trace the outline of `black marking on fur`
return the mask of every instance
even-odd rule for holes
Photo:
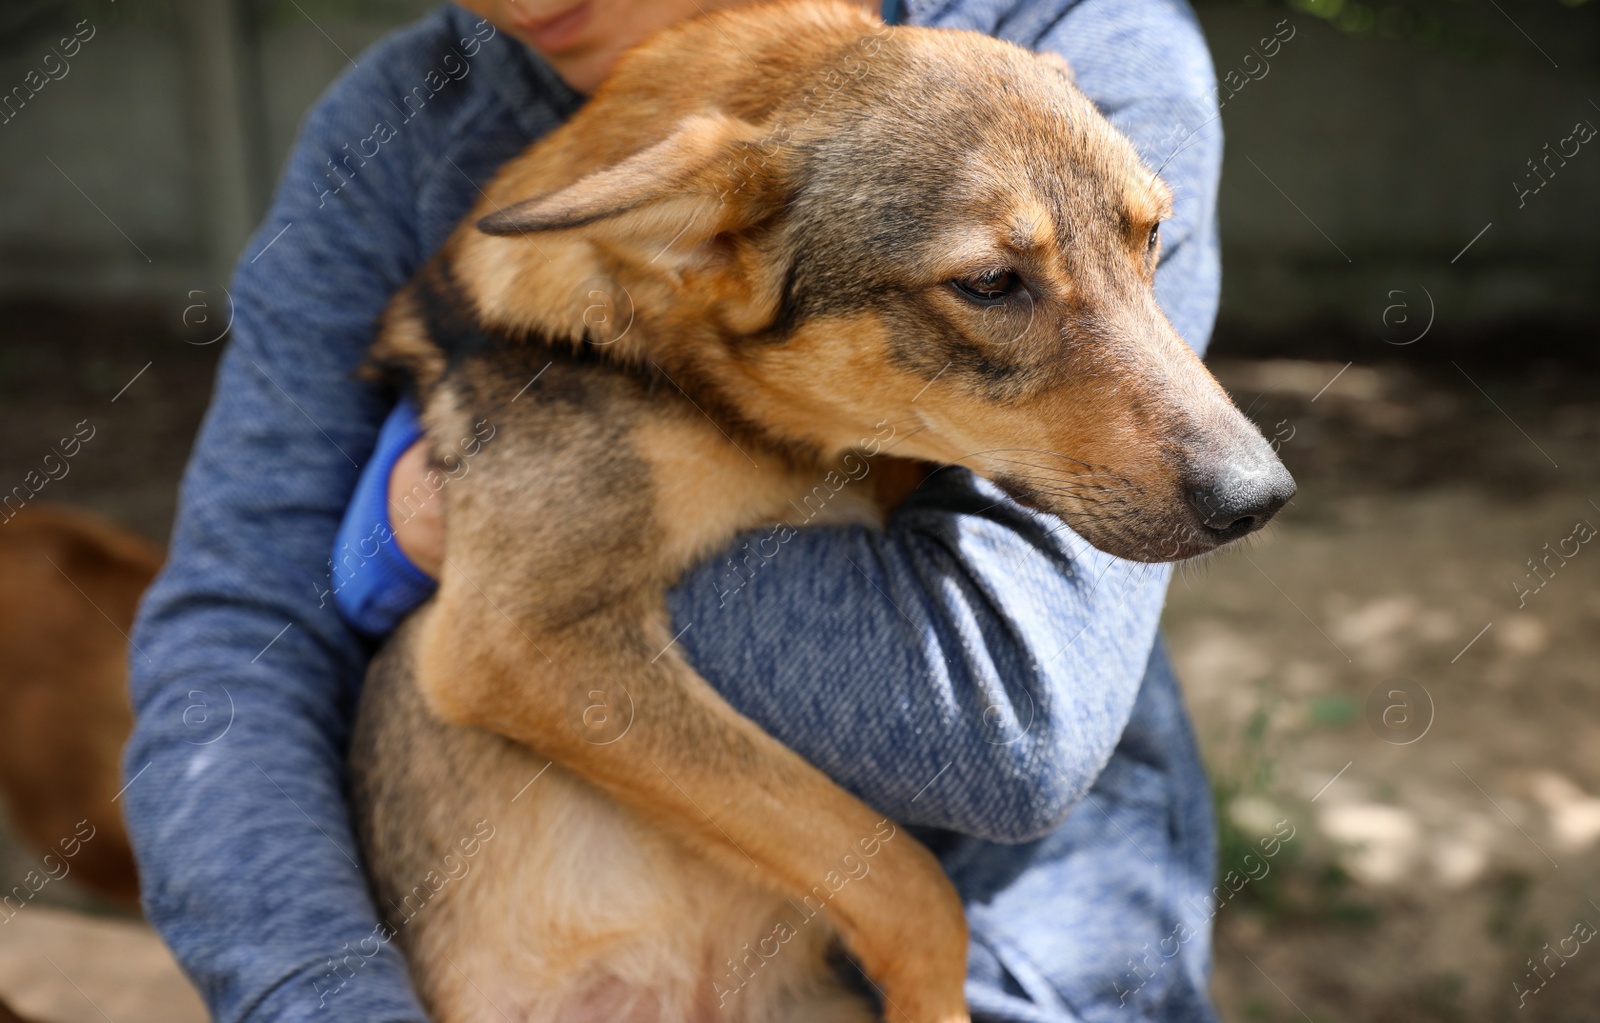
[[[428,338],[444,354],[451,369],[457,368],[464,359],[486,351],[499,339],[484,328],[455,281],[450,265],[440,261],[429,265],[414,280],[414,298]]]

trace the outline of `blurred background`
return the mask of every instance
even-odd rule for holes
[[[1229,1021],[1592,1021],[1600,1017],[1600,945],[1558,940],[1600,926],[1600,555],[1583,545],[1600,520],[1600,139],[1600,2],[1576,0],[1197,0],[1223,89],[1227,158],[1221,205],[1225,256],[1223,310],[1210,355],[1217,373],[1295,471],[1301,494],[1260,541],[1185,569],[1172,586],[1167,628],[1216,786],[1226,872],[1284,817],[1297,829],[1264,875],[1233,892],[1217,912],[1216,994]],[[363,47],[431,5],[406,0],[10,0],[0,12],[0,483],[9,489],[82,422],[95,433],[40,499],[94,508],[163,545],[228,316],[227,274],[264,208],[303,111]],[[61,1022],[203,1019],[197,1000],[138,919],[66,879],[0,927],[0,998]],[[7,887],[34,867],[38,851],[0,833],[0,883]],[[82,43],[68,61],[46,56],[73,33]],[[56,971],[34,968],[48,950]]]

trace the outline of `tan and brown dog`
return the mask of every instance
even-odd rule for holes
[[[852,6],[805,2],[708,15],[667,31],[627,55],[587,107],[498,173],[475,212],[389,308],[373,360],[410,380],[439,453],[471,439],[474,469],[446,488],[449,526],[440,590],[391,640],[369,673],[351,756],[356,817],[379,902],[436,1019],[565,1021],[867,1020],[874,1009],[829,972],[826,956],[839,939],[880,990],[886,1016],[922,1023],[962,1021],[967,934],[961,903],[931,854],[727,705],[677,654],[662,595],[688,567],[726,546],[737,531],[783,520],[830,473],[851,473],[860,443],[893,426],[897,457],[970,467],[1117,556],[1155,562],[1200,554],[1259,527],[1293,492],[1288,474],[1158,309],[1151,287],[1169,192],[1073,84],[1062,62],[975,34],[887,27]],[[834,889],[842,855],[873,855],[871,875]],[[808,923],[785,923],[819,899],[826,912]],[[621,315],[603,324],[583,311],[598,304]]]
[[[161,551],[147,540],[99,516],[55,505],[37,504],[0,526],[0,707],[0,790],[20,838],[60,860],[59,843],[88,828],[95,840],[84,842],[68,866],[75,881],[125,909],[137,908],[137,874],[126,831],[115,798],[121,788],[120,756],[133,720],[128,690],[128,633],[138,599],[162,565]],[[19,884],[0,890],[0,922],[34,899],[31,887]]]
[[[137,909],[138,876],[125,827],[115,800],[121,786],[120,755],[133,720],[128,691],[128,634],[138,599],[162,565],[162,554],[151,542],[95,514],[50,504],[36,504],[0,522],[0,720],[0,794],[18,838],[49,857],[43,864],[51,877],[66,878],[123,909]],[[44,890],[42,876],[35,872],[0,889],[0,923],[8,923]],[[0,1023],[31,1023],[1,1000]],[[94,840],[62,844],[88,833]]]

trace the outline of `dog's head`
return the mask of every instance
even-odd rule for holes
[[[894,425],[896,455],[970,467],[1029,504],[1059,515],[1098,548],[1128,558],[1157,562],[1197,555],[1261,527],[1294,493],[1293,479],[1162,314],[1151,289],[1172,194],[1072,82],[1063,62],[973,33],[884,27],[849,7],[808,3],[715,15],[664,33],[629,56],[594,100],[525,167],[496,181],[494,211],[478,225],[498,243],[474,253],[480,306],[506,322],[560,332],[549,311],[555,278],[557,317],[572,325],[569,288],[599,273],[636,326],[614,349],[619,358],[653,362],[741,427],[832,456]],[[568,184],[551,192],[550,176],[565,164]],[[663,113],[676,128],[661,138]]]

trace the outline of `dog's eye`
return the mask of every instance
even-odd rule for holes
[[[1151,228],[1150,234],[1147,243],[1147,257],[1154,254],[1159,244],[1159,225]]]
[[[954,279],[950,282],[952,286],[963,298],[980,305],[993,305],[1002,301],[1021,287],[1020,279],[1015,272],[1005,269],[995,269],[970,277]]]

